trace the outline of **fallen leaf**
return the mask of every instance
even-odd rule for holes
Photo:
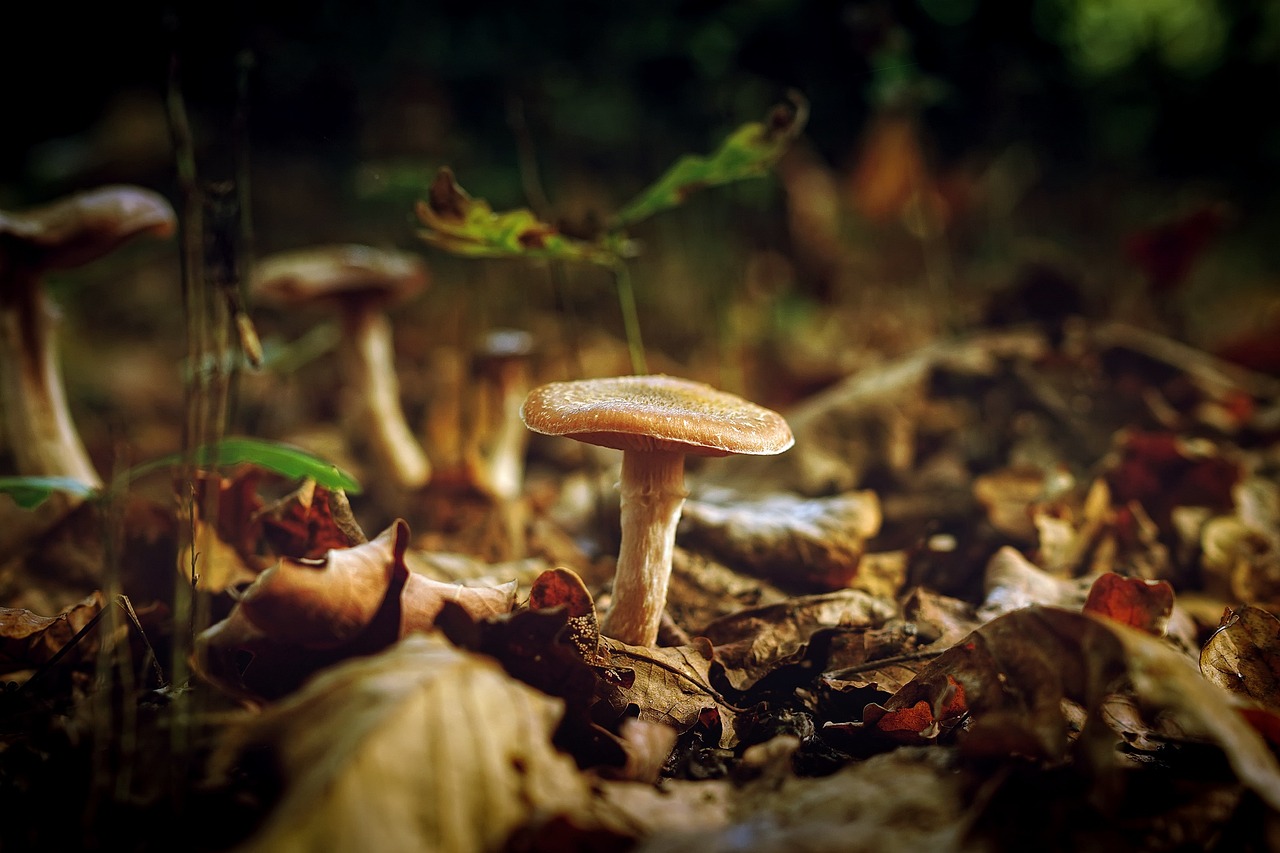
[[[974,853],[988,848],[965,838],[971,806],[961,774],[956,771],[955,753],[947,750],[902,748],[852,763],[823,778],[800,777],[791,770],[790,756],[783,751],[755,778],[738,785],[731,806],[727,826],[702,831],[659,831],[644,839],[633,853],[725,853],[748,850],[754,853],[935,850]],[[758,745],[772,750],[773,742]]]
[[[449,601],[478,618],[509,611],[514,604],[514,584],[498,587],[467,587],[435,581],[409,571],[404,561],[409,538],[408,526],[400,519],[368,543],[345,549],[331,550],[323,560],[296,560],[285,558],[256,578],[226,617],[197,636],[194,664],[197,672],[230,693],[246,698],[275,698],[295,689],[309,674],[346,657],[375,652],[407,634],[432,630],[437,613]]]
[[[1200,658],[1200,671],[1207,680],[1234,695],[1247,699],[1273,714],[1280,714],[1280,618],[1260,608],[1246,605],[1225,615],[1221,625],[1204,645]]]
[[[1043,571],[1011,546],[1002,546],[988,561],[984,578],[985,598],[977,613],[979,620],[987,621],[1012,611],[1032,605],[1054,605],[1079,609],[1085,601],[1090,582],[1089,578],[1073,579],[1060,578]]]
[[[41,616],[25,609],[11,608],[0,608],[0,674],[36,668],[48,662],[68,645],[78,632],[101,612],[105,600],[100,592],[95,592],[88,597],[59,614],[51,617]],[[91,656],[97,648],[97,641],[81,643],[75,659],[84,660]]]
[[[342,492],[332,492],[310,479],[305,479],[297,489],[270,505],[259,509],[254,515],[254,519],[261,527],[263,537],[274,553],[282,557],[301,558],[322,558],[329,550],[348,548],[368,541],[350,514],[350,508]]]
[[[1273,808],[1280,807],[1280,765],[1258,733],[1235,711],[1229,695],[1200,675],[1186,658],[1157,638],[1110,620],[1053,607],[1033,606],[1009,613],[984,626],[930,664],[871,717],[901,722],[907,709],[917,709],[923,701],[934,713],[933,721],[922,716],[925,729],[904,731],[907,735],[927,740],[939,708],[947,708],[959,685],[971,719],[960,742],[967,753],[1007,755],[1014,751],[1052,761],[1063,758],[1069,740],[1061,705],[1064,699],[1079,703],[1094,718],[1117,684],[1126,682],[1143,708],[1164,711],[1187,733],[1202,737],[1219,746],[1239,780]],[[1091,760],[1104,769],[1116,761],[1113,741],[1086,743]]]
[[[371,850],[388,851],[446,850],[461,853],[502,850],[512,834],[558,815],[586,812],[592,799],[589,784],[568,756],[553,749],[549,739],[562,714],[562,703],[508,677],[492,660],[457,649],[438,635],[415,635],[374,656],[348,661],[318,676],[298,692],[229,730],[213,761],[213,778],[225,778],[245,755],[266,750],[278,765],[283,793],[262,824],[237,850],[241,853],[257,851]]]
[[[723,562],[790,588],[832,590],[857,585],[858,568],[867,540],[879,531],[881,520],[879,504],[874,492],[858,491],[818,499],[780,493],[751,498],[723,491],[708,491],[686,501],[681,517],[680,536],[685,547],[705,550]]]
[[[860,632],[879,627],[898,613],[892,601],[875,598],[859,590],[844,590],[820,595],[795,597],[785,602],[741,611],[712,622],[702,632],[715,648],[715,655],[731,685],[739,691],[749,690],[761,679],[783,667],[796,664],[807,657],[816,638],[822,634]],[[826,661],[817,661],[819,667]]]
[[[1127,578],[1115,573],[1105,573],[1097,578],[1090,588],[1083,612],[1111,619],[1157,637],[1163,636],[1167,629],[1174,604],[1174,589],[1167,581],[1150,581],[1139,578]]]
[[[738,711],[711,685],[711,670],[715,657],[711,644],[705,638],[695,638],[689,645],[674,647],[635,647],[602,636],[601,660],[592,666],[600,676],[596,696],[620,718],[635,711],[640,720],[665,724],[682,733],[707,720],[707,714],[713,714],[721,728],[720,743],[725,748],[733,746],[737,740],[734,723]]]

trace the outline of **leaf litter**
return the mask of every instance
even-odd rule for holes
[[[503,520],[502,543],[442,528],[440,501],[403,504],[365,535],[339,480],[319,483],[278,470],[200,471],[198,505],[216,518],[113,495],[50,521],[2,558],[0,639],[7,685],[0,695],[0,796],[17,815],[53,799],[84,819],[83,835],[126,824],[141,850],[172,841],[170,820],[188,824],[181,838],[196,850],[851,850],[909,846],[925,849],[1268,849],[1280,835],[1280,563],[1274,381],[1144,329],[1061,316],[1019,317],[1012,299],[987,311],[990,328],[892,352],[851,369],[809,352],[775,357],[778,369],[829,377],[818,389],[785,388],[796,448],[771,459],[705,460],[692,470],[661,646],[636,648],[601,635],[596,614],[608,606],[612,534],[593,523],[591,503],[558,502],[575,466],[531,443],[528,462],[543,494],[475,495],[477,517]],[[616,268],[634,247],[619,235],[577,240],[526,209],[497,214],[442,170],[417,212],[427,243],[467,256],[583,261]],[[710,157],[683,159],[615,220],[622,225],[683,202],[692,191],[764,172],[778,163],[805,121],[802,108],[744,126]],[[189,657],[152,676],[179,632],[162,603],[188,581],[208,606],[207,625]],[[858,190],[892,219],[911,207],[893,186]],[[1158,290],[1180,277],[1152,267],[1150,234],[1131,248]],[[11,837],[48,849],[49,827],[16,817]],[[833,323],[844,336],[868,322],[858,311]],[[196,546],[178,551],[183,526]]]

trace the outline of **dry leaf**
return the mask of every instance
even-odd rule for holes
[[[1205,644],[1200,657],[1200,670],[1207,680],[1232,694],[1249,700],[1273,714],[1280,714],[1280,618],[1258,607],[1245,606],[1224,616],[1222,624]]]
[[[597,695],[619,718],[636,710],[639,720],[662,723],[682,733],[700,723],[710,723],[706,715],[711,714],[718,720],[721,729],[720,744],[727,749],[738,741],[734,726],[737,710],[712,686],[710,673],[714,658],[711,644],[703,638],[695,638],[691,644],[677,647],[635,647],[602,636],[601,658],[593,666],[599,675]]]
[[[562,714],[562,703],[510,678],[490,659],[461,651],[437,635],[411,636],[381,654],[347,662],[317,677],[301,691],[230,731],[214,763],[214,773],[225,776],[248,751],[270,750],[283,777],[283,795],[256,833],[238,848],[239,853],[331,850],[410,851],[436,850],[463,853],[501,850],[513,832],[556,816],[588,810],[591,789],[570,758],[551,747],[550,737]]]
[[[257,577],[226,618],[197,637],[194,665],[198,673],[229,692],[245,698],[274,698],[291,691],[316,670],[349,656],[374,652],[410,633],[431,630],[437,614],[447,601],[458,605],[477,618],[508,612],[514,604],[515,584],[498,587],[466,587],[434,581],[409,571],[404,560],[409,538],[408,526],[400,519],[369,543],[331,552],[322,560],[284,559]]]
[[[658,832],[645,839],[633,853],[848,853],[852,851],[978,851],[983,846],[966,842],[968,802],[961,774],[955,772],[954,753],[936,748],[926,750],[904,748],[850,764],[833,774],[819,778],[797,777],[790,769],[789,756],[782,754],[758,777],[740,786],[732,802],[729,826],[712,831]],[[772,742],[759,746],[772,749]]]
[[[261,526],[264,538],[276,555],[294,558],[322,558],[330,549],[342,549],[365,543],[367,539],[352,516],[344,494],[331,492],[308,477],[292,492],[256,513],[254,518]]]
[[[1239,780],[1273,808],[1280,808],[1280,765],[1259,734],[1235,711],[1228,695],[1199,675],[1187,659],[1156,638],[1113,621],[1058,608],[1034,606],[1010,613],[992,621],[930,664],[885,705],[865,714],[868,725],[885,718],[896,726],[909,710],[929,709],[917,728],[897,732],[925,740],[959,717],[954,703],[958,689],[963,691],[964,707],[973,718],[961,743],[967,752],[1006,755],[1013,751],[1057,761],[1064,755],[1069,736],[1061,708],[1063,698],[1081,704],[1096,717],[1104,700],[1124,678],[1143,708],[1164,710],[1185,731],[1219,745]],[[1113,742],[1091,744],[1090,756],[1102,769],[1116,761]]]
[[[867,540],[879,531],[881,518],[878,500],[871,491],[850,492],[825,498],[808,498],[782,493],[750,498],[722,490],[701,492],[699,499],[686,500],[681,519],[681,539],[686,547],[705,549],[721,561],[788,587],[803,589],[838,589],[857,585],[858,566]]]
[[[1167,629],[1174,604],[1174,589],[1167,581],[1149,581],[1139,578],[1126,578],[1114,573],[1105,573],[1096,579],[1090,589],[1082,611],[1105,617],[1155,636],[1163,636]]]
[[[715,648],[715,656],[733,687],[738,690],[749,690],[761,679],[780,668],[805,660],[816,635],[857,631],[880,627],[897,614],[897,607],[890,601],[875,598],[859,590],[846,590],[821,595],[798,597],[778,604],[747,610],[719,619],[707,626],[703,633]]]
[[[1038,604],[1061,606],[1078,609],[1085,602],[1090,582],[1088,578],[1069,580],[1051,575],[1034,565],[1015,549],[1005,545],[997,551],[988,562],[984,579],[985,598],[977,614],[983,622],[1021,608]]]
[[[36,668],[46,663],[72,640],[76,634],[102,610],[104,602],[101,592],[95,592],[82,601],[56,616],[44,617],[25,609],[0,608],[0,674]],[[81,660],[90,655],[97,647],[97,642],[88,642],[81,645]]]

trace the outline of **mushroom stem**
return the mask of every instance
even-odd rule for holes
[[[613,603],[601,626],[601,632],[630,645],[651,646],[655,644],[667,595],[676,531],[687,492],[684,487],[684,453],[663,451],[624,451],[621,476],[621,540],[613,590]]]
[[[428,459],[409,428],[400,402],[398,381],[395,369],[391,323],[379,310],[367,309],[352,312],[345,329],[351,345],[343,348],[352,393],[357,401],[355,409],[349,413],[353,427],[362,431],[381,471],[392,477],[398,486],[414,490],[428,482],[431,471]]]
[[[32,283],[30,287],[15,287],[12,299],[0,300],[0,384],[0,394],[9,441],[19,474],[69,477],[99,488],[102,482],[76,430],[66,401],[53,326],[57,312],[51,301]]]

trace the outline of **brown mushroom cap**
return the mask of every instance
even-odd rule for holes
[[[705,456],[722,456],[732,454],[771,455],[783,452],[795,442],[787,422],[778,413],[699,382],[662,375],[649,375],[557,382],[541,386],[528,394],[521,414],[529,430],[626,451],[643,450],[677,452]]]
[[[252,289],[255,297],[272,304],[289,305],[313,301],[365,299],[388,304],[399,302],[418,294],[428,285],[426,262],[413,253],[356,244],[340,244],[280,252],[261,259],[254,270]]]
[[[0,268],[20,264],[43,269],[67,269],[81,266],[109,253],[133,237],[145,234],[161,237],[169,237],[176,230],[176,215],[168,200],[152,190],[128,185],[110,185],[74,194],[42,206],[19,212],[0,212]]]

